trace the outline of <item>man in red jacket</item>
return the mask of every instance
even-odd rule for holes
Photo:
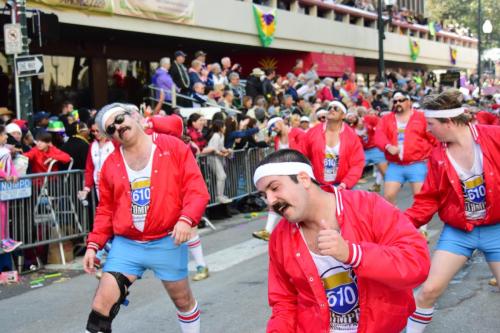
[[[100,200],[96,212],[93,231],[88,235],[87,248],[83,263],[86,273],[93,273],[96,251],[102,248],[109,239],[114,236],[113,245],[103,269],[103,274],[93,302],[86,329],[90,333],[111,332],[111,325],[121,306],[126,300],[129,288],[134,281],[141,277],[146,269],[151,269],[162,282],[178,311],[178,317],[182,332],[199,332],[200,325],[198,305],[191,292],[187,277],[187,260],[188,254],[186,242],[190,237],[192,227],[198,224],[208,202],[209,196],[203,177],[189,148],[180,140],[173,136],[159,134],[147,135],[135,106],[117,103],[103,107],[97,117],[98,129],[120,144],[106,160],[101,170],[99,185]]]
[[[489,266],[496,278],[500,279],[500,206],[498,199],[500,195],[500,165],[498,161],[500,157],[500,126],[471,125],[461,102],[462,98],[459,90],[448,90],[439,95],[431,95],[426,97],[423,102],[425,116],[430,130],[442,144],[433,150],[429,160],[429,171],[421,192],[415,196],[414,204],[405,213],[417,228],[428,223],[436,212],[445,224],[433,256],[431,268],[429,276],[416,296],[418,310],[408,319],[407,333],[421,333],[432,319],[434,304],[447,287],[454,276],[471,256],[474,250],[479,249],[484,253]]]
[[[307,132],[301,142],[301,147],[300,151],[312,162],[314,174],[317,180],[322,184],[331,184],[335,185],[340,189],[349,189],[355,186],[358,181],[361,177],[365,163],[364,153],[362,145],[357,135],[343,120],[347,111],[345,105],[338,101],[334,101],[328,104],[328,112],[326,122],[318,124]]]
[[[420,112],[413,109],[409,95],[404,92],[396,92],[393,96],[393,112],[382,117],[376,129],[375,136],[375,143],[385,154],[386,159],[389,163],[385,176],[384,191],[385,198],[395,205],[397,196],[401,187],[404,183],[409,182],[411,186],[413,195],[419,192],[425,179],[427,171],[426,161],[432,148],[436,143],[435,137],[428,133],[424,115]]]
[[[268,323],[267,332],[273,333],[302,332],[318,333],[343,332],[374,332],[394,333],[399,332],[405,327],[407,318],[415,309],[412,289],[419,285],[427,276],[430,264],[427,245],[404,215],[378,195],[364,191],[339,191],[331,185],[320,187],[315,179],[310,163],[305,156],[294,150],[281,150],[266,157],[259,165],[254,174],[254,182],[258,190],[266,196],[270,207],[283,217],[271,236],[269,247],[270,258],[268,284],[268,294],[272,315]]]

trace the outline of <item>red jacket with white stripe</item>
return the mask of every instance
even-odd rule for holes
[[[351,188],[356,185],[362,174],[365,163],[364,151],[360,141],[354,130],[345,124],[342,125],[340,136],[339,163],[336,178],[332,184],[337,184],[342,183],[346,184],[347,188]],[[325,149],[326,143],[325,134],[326,124],[320,123],[308,130],[301,143],[300,151],[311,161],[313,168],[314,175],[317,181],[321,183],[326,183],[324,179],[324,169]]]
[[[478,124],[485,125],[500,125],[500,118],[497,116],[489,112],[485,111],[478,111],[474,116]]]
[[[85,187],[92,188],[98,180],[98,173],[95,169],[95,165],[99,160],[101,166],[114,149],[120,147],[116,141],[112,143],[113,147],[112,148],[108,142],[100,149],[98,148],[99,143],[95,140],[91,145],[87,156],[84,176],[85,182]],[[156,133],[172,135],[181,138],[183,130],[183,126],[182,119],[175,115],[163,117],[157,116],[151,117],[147,120],[149,127],[146,131],[146,133],[151,134]]]
[[[153,138],[156,148],[154,152],[151,177],[151,198],[143,232],[137,230],[132,222],[130,185],[121,150],[117,149],[110,155],[102,167],[99,186],[100,200],[96,212],[93,231],[89,234],[87,242],[89,248],[100,249],[114,234],[141,241],[148,241],[161,238],[171,233],[177,221],[183,221],[193,226],[197,225],[203,214],[209,199],[208,191],[200,170],[188,146],[183,142],[173,136],[154,133]]]
[[[301,141],[305,135],[306,132],[299,128],[290,128],[288,135],[289,147],[289,149],[292,149],[299,150]],[[279,134],[274,137],[275,150],[279,150],[279,146],[280,140]]]
[[[402,161],[398,155],[392,155],[388,153],[385,147],[389,144],[394,146],[398,146],[398,134],[396,117],[394,111],[382,117],[375,131],[375,143],[380,150],[384,151],[387,161],[403,165],[426,160],[428,158],[433,147],[437,145],[437,141],[431,133],[427,131],[427,126],[425,117],[423,113],[419,111],[414,110],[408,122],[405,132],[403,151],[403,157]]]
[[[416,309],[412,289],[419,285],[426,279],[430,266],[430,259],[426,242],[403,214],[396,208],[378,195],[363,191],[338,191],[334,188],[337,204],[337,219],[340,226],[342,237],[349,242],[351,251],[349,264],[351,264],[357,277],[360,312],[358,333],[399,333],[406,325],[408,316]],[[282,219],[271,235],[269,247],[270,262],[269,267],[268,294],[272,315],[267,326],[267,333],[307,332],[314,333],[329,333],[330,313],[325,291],[313,259],[297,225]],[[325,190],[332,191],[332,187],[328,186]]]
[[[428,163],[428,173],[421,191],[415,196],[413,204],[405,213],[415,225],[419,227],[429,222],[437,211],[440,219],[445,223],[456,228],[469,232],[476,226],[500,223],[500,204],[498,198],[500,198],[500,126],[472,125],[470,127],[475,141],[479,144],[483,153],[483,174],[486,190],[486,215],[484,219],[471,221],[466,219],[465,214],[464,194],[459,177],[448,158],[444,144],[434,148]]]

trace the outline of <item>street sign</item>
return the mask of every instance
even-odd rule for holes
[[[10,55],[22,53],[22,48],[23,46],[22,41],[21,24],[4,24],[4,34],[5,54]]]
[[[32,193],[32,184],[31,179],[21,179],[14,183],[2,181],[0,184],[0,200],[2,201],[15,200],[24,198],[31,197]]]
[[[15,57],[16,71],[18,77],[34,76],[36,75],[43,74],[44,70],[43,59],[43,55],[29,55],[27,56]]]

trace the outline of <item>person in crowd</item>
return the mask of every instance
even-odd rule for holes
[[[259,128],[255,127],[249,129],[249,125],[251,117],[247,116],[238,122],[235,118],[230,116],[226,118],[225,123],[225,140],[224,145],[226,149],[233,149],[235,143],[240,141],[246,138],[251,137],[259,132]]]
[[[242,99],[242,107],[239,109],[241,110],[243,115],[247,115],[250,109],[251,110],[253,106],[253,101],[252,97],[245,95]]]
[[[218,105],[222,107],[222,108],[227,114],[231,116],[236,116],[235,111],[233,111],[234,94],[232,90],[224,90],[222,97],[223,98],[219,101]]]
[[[3,124],[6,125],[10,123],[14,117],[14,112],[10,110],[6,107],[0,107],[0,120],[3,121]]]
[[[119,147],[108,157],[101,170],[99,189],[100,199],[95,218],[94,227],[87,240],[87,248],[83,263],[85,271],[90,274],[95,271],[94,263],[96,252],[103,247],[110,238],[114,236],[113,245],[106,261],[85,330],[92,333],[110,332],[112,323],[125,299],[132,284],[149,268],[162,283],[177,309],[181,332],[200,332],[200,311],[187,281],[187,246],[185,242],[189,240],[192,228],[199,222],[209,199],[209,195],[199,168],[188,147],[176,137],[162,134],[147,135],[144,129],[141,116],[135,106],[115,103],[104,107],[99,113],[96,121],[101,132],[106,134],[118,143]]]
[[[206,59],[207,53],[201,50],[197,51],[196,51],[194,55],[194,59],[199,61],[202,65],[203,68],[205,68],[207,67],[206,63]]]
[[[49,122],[50,114],[44,111],[41,111],[34,114],[33,119],[34,126],[31,131],[34,137],[36,137],[39,132],[45,132],[48,126]]]
[[[316,118],[318,122],[322,123],[326,123],[327,119],[328,111],[326,109],[320,108],[316,111]]]
[[[333,101],[334,97],[332,92],[333,88],[334,79],[328,77],[324,79],[323,80],[323,85],[324,85],[322,89],[318,91],[317,98],[322,102],[326,101],[330,102]]]
[[[224,136],[225,128],[223,120],[216,120],[212,122],[211,135],[208,142],[208,147],[213,148],[213,152],[214,156],[209,156],[209,161],[211,168],[215,174],[216,178],[216,195],[217,201],[223,204],[227,204],[232,202],[224,193],[225,184],[226,178],[226,174],[224,168],[224,159],[231,154],[230,150],[224,147]]]
[[[81,170],[85,170],[86,163],[89,147],[90,132],[88,127],[85,123],[81,122],[76,122],[68,126],[68,133],[71,135],[67,142],[66,141],[60,149],[70,155],[73,160],[73,169]]]
[[[263,87],[261,78],[264,76],[264,72],[259,68],[254,68],[251,73],[247,80],[245,90],[246,88],[246,95],[247,95],[255,99],[258,96],[263,95]]]
[[[189,74],[184,64],[186,55],[183,51],[176,51],[174,54],[174,61],[169,71],[174,83],[177,88],[179,93],[186,96],[190,95],[190,88],[192,87]],[[184,107],[192,107],[192,104],[190,100],[181,97],[177,97],[177,104]]]
[[[169,72],[171,66],[171,62],[169,57],[165,57],[160,59],[160,65],[157,69],[152,79],[152,84],[161,91],[156,91],[155,95],[158,100],[160,97],[160,92],[162,91],[164,95],[163,98],[166,103],[172,103],[172,89],[175,89],[174,84],[172,77]],[[170,105],[166,105],[162,104],[161,108],[166,111],[167,115],[171,113],[171,109]]]
[[[339,190],[331,185],[321,186],[315,177],[310,163],[306,157],[297,151],[288,149],[278,151],[264,158],[259,164],[254,174],[254,183],[258,191],[267,198],[268,207],[283,217],[271,236],[269,247],[268,299],[273,312],[267,324],[267,332],[399,332],[405,327],[407,318],[415,309],[413,290],[424,281],[429,271],[430,262],[427,245],[404,215],[378,195],[363,191]]]
[[[13,122],[9,124],[4,128],[4,129],[7,135],[7,144],[12,145],[13,147],[13,151],[16,153],[21,153],[29,151],[31,147],[24,144],[22,139],[23,137],[23,130],[20,126]],[[26,132],[27,132],[27,128],[23,127]]]
[[[28,152],[22,154],[27,157],[29,161],[32,173],[43,173],[48,172],[51,164],[55,162],[50,171],[58,171],[59,167],[58,163],[66,164],[71,161],[71,156],[57,148],[52,143],[52,135],[47,132],[40,132],[35,138],[36,142],[36,146]]]
[[[497,199],[500,194],[500,182],[497,176],[500,172],[500,165],[497,159],[500,155],[500,126],[475,125],[471,124],[462,105],[463,97],[457,89],[451,89],[439,94],[426,96],[423,101],[424,112],[429,130],[441,144],[433,149],[429,159],[429,170],[422,189],[415,197],[413,205],[405,213],[417,228],[427,224],[436,212],[445,224],[432,259],[431,269],[426,281],[416,295],[417,307],[415,311],[409,318],[406,333],[422,333],[432,320],[435,304],[457,272],[463,267],[476,249],[482,251],[496,279],[500,279],[500,246],[498,240],[500,236],[500,206]]]
[[[59,118],[55,117],[52,117],[49,121],[49,123],[47,129],[47,133],[51,134],[52,140],[51,138],[52,145],[58,148],[59,150],[63,145],[64,143],[67,139],[66,132],[66,128],[63,122],[57,119]]]
[[[205,87],[204,83],[200,82],[196,82],[193,86],[193,92],[191,97],[196,101],[193,101],[193,107],[201,107],[205,106],[208,101],[208,97],[205,93]]]
[[[6,147],[7,139],[7,133],[4,125],[0,125],[0,180],[12,183],[17,182],[18,176],[12,160],[11,151]],[[8,206],[8,201],[0,201],[0,250],[6,253],[9,253],[15,250],[22,245],[22,242],[12,239],[9,231]],[[14,124],[10,124],[6,126],[13,125]]]
[[[193,89],[193,85],[198,82],[204,83],[207,81],[203,79],[202,74],[202,64],[199,60],[194,60],[191,62],[191,66],[188,71],[190,80],[190,87],[191,91]]]
[[[68,118],[72,118],[71,113],[75,110],[74,107],[73,103],[69,101],[64,101],[61,106],[60,111],[58,115],[59,120],[62,121],[65,127],[70,124],[69,123]]]
[[[310,118],[307,116],[303,116],[301,117],[300,118],[300,128],[302,128],[306,133],[309,130],[310,126]]]
[[[301,74],[305,73],[304,72],[304,64],[303,59],[296,59],[296,61],[295,65],[292,69],[292,73],[297,77]]]
[[[274,147],[276,151],[287,149],[292,149],[299,150],[304,139],[304,131],[298,128],[290,128],[281,117],[270,118],[267,124],[267,128],[270,136],[274,142]],[[265,227],[252,233],[253,237],[267,241],[268,241],[276,225],[280,219],[279,215],[276,211],[270,210],[267,219]]]
[[[312,161],[315,177],[321,184],[334,184],[339,190],[350,189],[358,182],[361,177],[365,163],[364,155],[362,146],[355,132],[343,121],[347,111],[345,105],[338,101],[334,101],[329,103],[327,111],[326,122],[318,124],[307,132],[301,143],[301,152]]]
[[[210,72],[209,74],[210,86],[221,85],[219,84],[225,85],[227,82],[227,77],[223,75],[221,68],[221,66],[217,63],[213,63],[211,66]]]
[[[266,69],[264,72],[264,78],[262,82],[262,93],[264,96],[268,101],[272,101],[276,95],[276,91],[273,84],[273,80],[275,79],[276,75],[276,73],[274,69]]]
[[[229,82],[228,87],[233,93],[234,98],[233,103],[234,107],[239,108],[244,107],[243,104],[243,99],[245,95],[245,91],[244,87],[240,84],[240,77],[238,73],[236,72],[232,72],[229,76]]]
[[[203,130],[206,124],[206,119],[198,113],[192,113],[189,117],[187,123],[187,133],[191,140],[191,144],[196,150],[197,154],[203,153],[204,154],[212,153],[213,149],[207,147],[207,140],[203,134]]]

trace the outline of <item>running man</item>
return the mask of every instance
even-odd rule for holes
[[[113,244],[103,269],[103,274],[93,301],[87,324],[87,332],[111,332],[111,325],[127,295],[131,284],[141,277],[146,269],[151,269],[160,280],[178,310],[178,317],[182,333],[200,332],[199,308],[189,286],[187,265],[188,253],[186,242],[190,237],[192,227],[198,223],[209,200],[208,192],[201,173],[189,148],[180,140],[173,136],[160,134],[147,135],[143,127],[141,117],[133,105],[115,103],[106,106],[101,110],[97,124],[100,131],[119,143],[119,147],[107,158],[101,170],[99,185],[100,202],[97,208],[93,230],[89,235],[83,264],[86,273],[93,273],[96,253],[114,235]]]
[[[407,333],[421,333],[432,320],[435,302],[441,296],[456,273],[460,270],[476,248],[484,253],[491,270],[496,278],[500,279],[500,205],[498,201],[500,194],[500,165],[498,161],[500,157],[500,126],[471,125],[462,105],[462,95],[460,91],[453,89],[440,94],[427,96],[422,102],[429,129],[442,144],[432,151],[429,162],[429,171],[421,192],[416,195],[413,205],[405,213],[417,228],[428,223],[436,212],[445,224],[432,259],[430,274],[416,296],[417,308],[414,314],[408,319]]]
[[[269,265],[268,294],[272,315],[267,326],[268,333],[304,332],[375,332],[394,333],[399,332],[405,327],[407,318],[415,309],[412,289],[424,281],[428,273],[430,262],[426,243],[403,214],[377,194],[363,191],[338,190],[331,185],[319,186],[314,176],[310,162],[299,152],[287,149],[278,151],[264,158],[255,171],[254,182],[258,190],[266,196],[270,207],[283,217],[272,234],[269,246],[270,261]]]

